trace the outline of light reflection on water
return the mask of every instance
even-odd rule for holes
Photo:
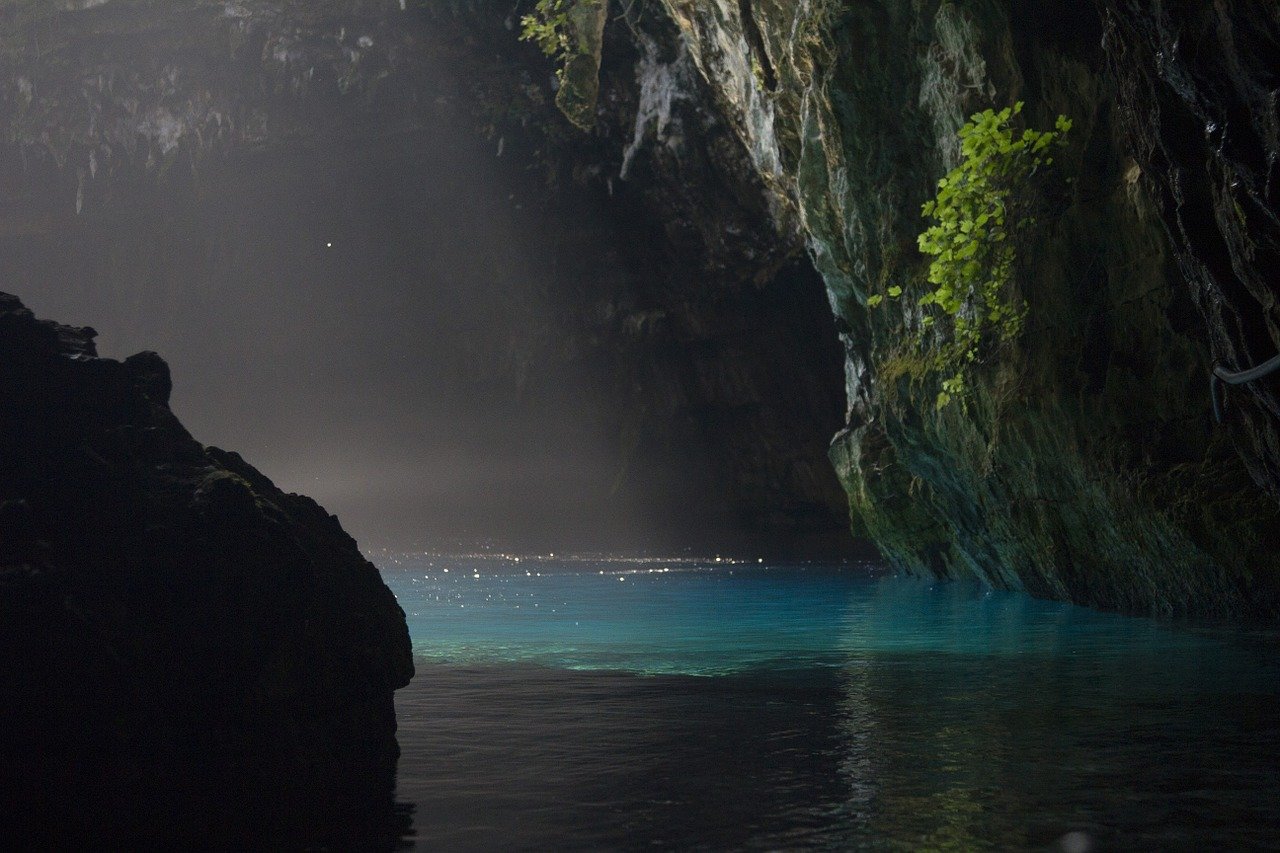
[[[1179,628],[971,588],[888,577],[871,569],[661,561],[624,563],[419,556],[380,561],[409,618],[421,675],[397,697],[402,734],[399,798],[416,803],[418,840],[424,848],[848,847],[882,849],[1044,848],[1077,831],[1107,847],[1255,847],[1279,832],[1273,801],[1280,779],[1280,669],[1273,637]]]

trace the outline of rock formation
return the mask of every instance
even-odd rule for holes
[[[1210,349],[1235,369],[1272,356],[1277,340],[1275,285],[1266,281],[1277,207],[1273,195],[1276,12],[1247,3],[1203,4],[1098,3],[1096,9],[1048,2],[706,2],[663,0],[705,79],[782,207],[793,205],[840,321],[845,344],[849,424],[832,445],[832,458],[849,495],[855,523],[900,568],[947,577],[975,576],[995,585],[1110,608],[1159,613],[1280,613],[1280,553],[1276,538],[1274,404],[1265,383],[1241,395],[1244,412],[1225,427],[1214,426],[1209,397]],[[1018,287],[1029,305],[1027,332],[976,369],[974,396],[965,404],[936,408],[937,381],[913,356],[924,267],[915,245],[922,205],[960,157],[956,133],[969,114],[1025,100],[1029,125],[1050,128],[1059,113],[1075,120],[1071,145],[1058,167],[1074,181],[1019,247]],[[903,287],[909,297],[872,308],[892,287]]]
[[[283,493],[238,455],[195,442],[167,407],[172,382],[165,361],[147,351],[120,362],[96,357],[92,331],[36,320],[15,297],[0,293],[0,596],[0,688],[5,826],[10,833],[56,840],[127,837],[233,839],[250,830],[298,842],[316,813],[349,814],[354,837],[395,836],[392,791],[397,754],[393,692],[411,679],[413,666],[405,617],[379,575],[335,519],[306,497]]]
[[[1101,3],[1104,48],[1115,83],[1126,142],[1142,167],[1143,185],[1158,205],[1181,277],[1204,322],[1213,359],[1233,371],[1247,369],[1275,357],[1278,339],[1277,286],[1272,272],[1280,261],[1280,206],[1276,184],[1280,147],[1280,115],[1276,114],[1280,79],[1280,9],[1273,4],[1244,2],[1205,4],[1184,2],[1163,4]],[[1234,441],[1257,483],[1280,499],[1280,406],[1273,381],[1250,383],[1230,400]]]

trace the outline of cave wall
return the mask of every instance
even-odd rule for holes
[[[1238,1],[1209,4],[1189,2],[1100,4],[1109,74],[1114,77],[1126,139],[1142,168],[1142,184],[1159,207],[1181,275],[1205,323],[1214,361],[1231,371],[1246,370],[1274,357],[1280,337],[1280,312],[1273,272],[1280,260],[1280,207],[1276,183],[1280,146],[1280,6]],[[1280,498],[1280,449],[1278,385],[1274,379],[1247,384],[1228,401],[1233,439],[1256,481],[1272,495]]]
[[[663,0],[724,110],[771,186],[789,195],[841,325],[846,351],[848,425],[832,445],[831,457],[849,494],[854,526],[877,542],[887,559],[907,571],[950,577],[975,576],[996,586],[1141,613],[1277,613],[1276,505],[1265,493],[1272,421],[1253,411],[1246,426],[1215,427],[1210,410],[1204,275],[1189,289],[1186,272],[1214,259],[1187,241],[1220,238],[1192,215],[1222,219],[1231,205],[1179,204],[1177,169],[1209,174],[1199,182],[1222,187],[1213,143],[1180,152],[1174,167],[1149,163],[1162,146],[1135,144],[1135,124],[1173,147],[1183,130],[1162,131],[1137,109],[1189,96],[1164,90],[1171,75],[1148,63],[1118,77],[1117,38],[1147,52],[1162,50],[1157,37],[1210,20],[1223,48],[1231,20],[1241,25],[1238,52],[1199,61],[1200,102],[1238,111],[1235,125],[1268,131],[1275,110],[1258,100],[1271,82],[1261,56],[1274,48],[1270,14],[1233,15],[1233,3],[1172,23],[1159,4],[1102,4],[1096,9],[1037,2],[750,2]],[[1060,168],[1074,183],[1019,249],[1018,287],[1031,308],[1026,333],[975,370],[968,404],[936,408],[937,379],[921,368],[910,341],[918,328],[923,262],[915,247],[921,205],[960,156],[955,134],[970,113],[1025,100],[1028,125],[1047,128],[1060,113],[1076,121]],[[1275,305],[1263,265],[1244,278],[1256,304]],[[1259,238],[1245,215],[1224,234],[1240,248]],[[872,310],[868,300],[897,284],[908,296]],[[1164,203],[1147,191],[1149,173],[1176,189]],[[1248,357],[1264,358],[1267,335],[1255,330]],[[1265,257],[1221,250],[1238,267]],[[1235,354],[1219,330],[1215,351]],[[1254,389],[1249,406],[1262,406],[1266,391]],[[1256,135],[1254,163],[1268,150]],[[1215,286],[1226,287],[1220,261]],[[1134,76],[1154,92],[1140,93]]]

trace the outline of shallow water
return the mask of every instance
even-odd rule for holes
[[[888,577],[867,566],[826,567],[680,561],[622,561],[388,556],[377,560],[408,615],[420,675],[397,696],[402,756],[396,797],[414,806],[415,842],[421,849],[858,848],[873,849],[1236,849],[1280,843],[1275,799],[1280,782],[1280,661],[1274,636],[1159,624],[973,588]]]

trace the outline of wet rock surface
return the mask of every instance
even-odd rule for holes
[[[65,841],[122,837],[228,840],[246,835],[297,841],[315,830],[393,839],[399,830],[392,797],[397,751],[392,694],[414,674],[407,627],[394,597],[334,518],[308,498],[283,493],[236,454],[196,443],[167,408],[171,377],[159,355],[144,352],[122,362],[96,358],[92,331],[37,320],[12,295],[0,294],[0,559],[0,678],[4,823],[16,835]]]

